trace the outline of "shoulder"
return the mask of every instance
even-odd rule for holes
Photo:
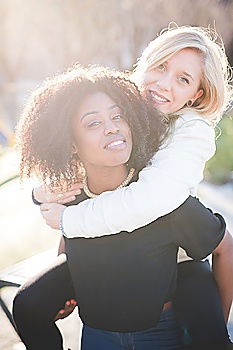
[[[204,135],[206,135],[206,137],[215,138],[215,134],[213,126],[209,123],[209,121],[204,118],[199,114],[195,112],[186,113],[179,116],[175,123],[175,132],[179,130],[180,129],[187,130],[191,133],[194,134],[198,132],[198,134],[200,133]]]
[[[171,226],[171,230],[173,231],[173,238],[175,243],[185,249],[188,255],[189,256],[194,259],[202,259],[210,254],[219,244],[224,237],[226,226],[224,219],[220,214],[214,214],[211,210],[206,208],[197,198],[189,197],[181,206],[174,211],[175,219]]]
[[[190,146],[197,150],[201,150],[203,158],[207,160],[213,156],[216,150],[215,139],[215,132],[214,128],[210,125],[208,121],[198,114],[196,113],[187,113],[179,116],[175,123],[173,132],[171,133],[171,137],[169,141],[173,142],[174,141],[178,141],[183,144]]]
[[[178,223],[185,227],[186,224],[188,228],[197,232],[199,228],[202,231],[206,229],[211,232],[212,231],[221,231],[225,229],[225,222],[223,218],[220,214],[216,213],[214,214],[211,209],[207,208],[200,202],[198,198],[190,196],[183,204],[173,211],[173,216],[177,223]]]
[[[180,115],[177,120],[180,124],[189,123],[187,122],[192,122],[196,121],[198,124],[202,125],[206,125],[212,128],[213,130],[213,128],[210,122],[200,114],[194,111],[190,111],[185,113],[180,114]]]

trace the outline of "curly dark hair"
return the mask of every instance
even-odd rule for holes
[[[118,72],[105,67],[95,66],[84,67],[77,65],[64,73],[46,81],[44,85],[35,91],[26,105],[17,127],[17,144],[21,154],[20,172],[21,178],[36,175],[53,190],[55,188],[64,189],[74,182],[83,180],[79,163],[72,151],[71,120],[76,114],[78,107],[85,95],[99,91],[103,92],[110,96],[122,110],[131,130],[133,142],[132,152],[128,164],[138,171],[148,164],[152,156],[158,149],[164,137],[166,128],[159,113],[155,110],[151,103],[143,98],[135,84],[131,82],[129,73]]]

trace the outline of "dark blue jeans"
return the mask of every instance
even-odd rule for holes
[[[84,325],[83,329],[81,350],[164,350],[178,350],[182,349],[181,342],[181,332],[176,323],[172,309],[162,312],[159,322],[156,327],[141,331],[133,332],[129,333],[115,332],[100,330]]]

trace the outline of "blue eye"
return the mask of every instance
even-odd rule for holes
[[[183,82],[187,84],[189,84],[189,80],[188,79],[184,77],[181,77],[179,78],[181,82]]]
[[[158,64],[160,65],[156,66],[156,69],[163,71],[165,70],[165,65],[163,64]]]

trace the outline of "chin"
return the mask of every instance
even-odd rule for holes
[[[124,165],[126,165],[129,160],[129,157],[119,157],[118,159],[114,158],[116,159],[112,159],[108,162],[107,162],[106,166],[112,167],[116,167]]]

